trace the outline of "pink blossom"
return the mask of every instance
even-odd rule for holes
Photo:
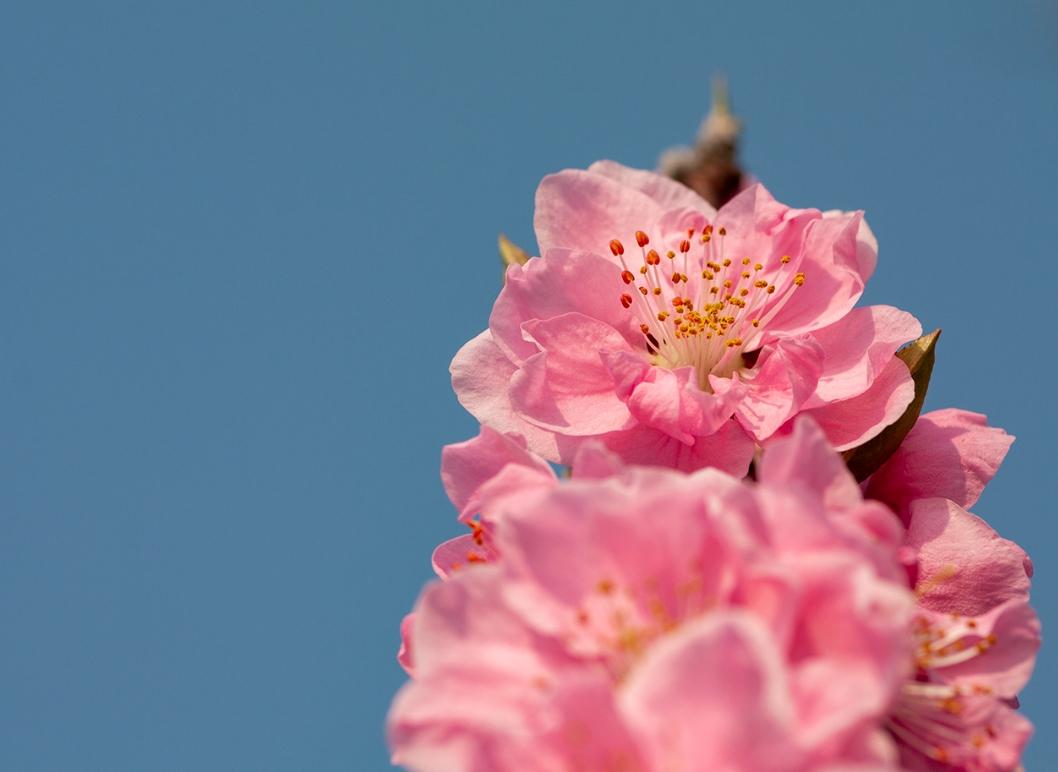
[[[945,497],[963,507],[973,507],[986,484],[996,473],[1014,439],[1001,429],[989,426],[984,415],[958,409],[943,409],[921,415],[895,453],[871,476],[866,487],[866,496],[886,502],[894,511],[906,515],[911,502],[920,498]]]
[[[952,409],[923,414],[896,453],[867,481],[867,495],[890,503],[908,523],[907,544],[917,553],[916,572],[911,581],[920,604],[914,624],[916,677],[904,686],[887,724],[900,743],[903,765],[914,770],[966,769],[975,772],[997,772],[1019,769],[1021,752],[1032,733],[1031,723],[1014,711],[1017,693],[1030,678],[1040,640],[1040,623],[1028,603],[1032,565],[1022,548],[998,535],[984,521],[964,509],[974,503],[999,466],[1013,439],[1001,430],[988,426],[983,415]]]
[[[447,453],[446,486],[458,505],[475,499],[492,523],[496,558],[460,568],[425,590],[411,623],[416,676],[394,700],[388,727],[394,762],[415,770],[783,770],[894,769],[896,750],[880,723],[909,673],[911,598],[899,560],[902,527],[884,505],[862,501],[855,483],[825,471],[812,482],[791,484],[784,473],[800,457],[824,470],[844,471],[815,428],[804,422],[767,453],[760,484],[744,483],[712,468],[687,475],[667,469],[608,466],[605,454],[581,465],[610,477],[547,482],[542,468],[521,495],[496,481],[537,465],[521,456],[515,439],[490,433]]]
[[[514,433],[503,435],[483,425],[477,436],[469,440],[445,446],[442,452],[441,478],[447,494],[458,511],[458,520],[469,528],[470,532],[445,541],[434,550],[432,560],[434,571],[442,579],[465,567],[495,561],[499,556],[494,536],[494,531],[506,508],[523,504],[531,497],[541,495],[559,483],[555,473],[544,460],[527,450],[524,438]],[[576,458],[576,478],[581,479],[605,478],[624,468],[621,460],[597,443],[587,443],[578,452]],[[398,661],[410,675],[415,671],[410,635],[414,614],[408,614],[402,622]]]
[[[802,413],[811,414],[839,450],[865,442],[900,415],[914,394],[907,368],[891,355],[901,344],[921,333],[916,319],[888,305],[853,308],[876,264],[876,243],[861,214],[792,209],[776,202],[760,184],[751,186],[717,212],[693,192],[666,178],[603,160],[585,171],[569,170],[544,178],[537,192],[535,223],[541,257],[510,268],[486,330],[463,347],[452,362],[453,385],[462,404],[485,425],[525,436],[531,449],[548,460],[569,463],[584,442],[596,438],[627,461],[690,470],[711,466],[743,475],[755,449]]]
[[[1024,552],[1015,544],[998,536],[985,522],[959,506],[973,504],[998,467],[1012,439],[1001,430],[987,426],[984,416],[959,410],[944,410],[922,415],[899,449],[866,484],[867,493],[894,506],[909,526],[903,532],[905,559],[911,569],[908,582],[918,600],[913,625],[913,677],[904,682],[885,722],[899,746],[903,767],[915,770],[959,769],[974,772],[1001,772],[1018,768],[1022,748],[1031,734],[1031,724],[1014,710],[1017,694],[1031,674],[1039,641],[1039,623],[1028,602],[1032,566]],[[857,500],[854,481],[837,459],[811,451],[809,445],[822,439],[798,425],[799,442],[774,447],[763,458],[759,477],[769,483],[813,488],[837,513]],[[880,540],[887,543],[893,536],[887,532]]]

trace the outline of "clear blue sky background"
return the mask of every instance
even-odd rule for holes
[[[501,277],[494,249],[497,230],[531,246],[532,191],[542,174],[606,157],[650,167],[663,147],[690,140],[706,107],[709,74],[729,73],[736,110],[748,123],[744,160],[781,200],[802,206],[865,208],[881,243],[881,263],[866,300],[899,304],[945,332],[929,404],[979,409],[1019,437],[1006,465],[978,508],[1003,533],[1024,543],[1037,560],[1036,603],[1049,630],[1058,624],[1054,490],[1056,443],[1058,16],[1054,3],[773,3],[405,3],[401,2],[7,3],[0,16],[0,768],[13,771],[384,770],[383,716],[403,677],[394,660],[398,623],[428,576],[431,546],[458,530],[437,477],[440,446],[476,432],[450,392],[446,365],[458,346],[483,327]],[[1022,703],[1040,730],[1026,760],[1036,770],[1057,769],[1058,662],[1046,651]]]

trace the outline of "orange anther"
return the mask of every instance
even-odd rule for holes
[[[635,236],[638,246],[642,247],[646,246],[649,242],[649,237],[645,232],[637,230],[635,233]]]
[[[625,284],[631,284],[634,280],[634,276],[631,272],[627,270],[623,270],[621,274],[621,278]]]
[[[622,294],[620,299],[623,307],[627,309],[632,305],[633,299],[631,295],[627,294]]]
[[[679,246],[679,250],[681,253],[685,253],[689,252],[690,248],[690,242],[685,239],[680,242]]]
[[[624,254],[624,248],[620,241],[616,239],[612,239],[609,244],[611,252],[615,256],[619,256]]]

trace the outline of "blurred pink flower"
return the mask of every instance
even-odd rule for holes
[[[1013,439],[1000,429],[988,426],[983,415],[950,408],[922,415],[895,454],[866,483],[867,494],[892,506],[908,524],[907,543],[918,557],[911,583],[920,602],[914,625],[916,678],[904,685],[888,724],[901,746],[903,765],[914,770],[966,769],[975,772],[997,772],[1019,769],[1021,752],[1032,733],[1032,725],[1015,711],[1017,693],[1030,678],[1040,640],[1040,623],[1028,603],[1032,565],[1022,548],[998,535],[984,521],[963,509],[976,503],[985,484],[994,476]]]
[[[861,214],[791,209],[775,201],[760,184],[749,187],[717,212],[694,192],[664,177],[602,161],[585,170],[569,170],[544,178],[536,194],[535,228],[542,257],[510,268],[486,330],[463,347],[452,362],[453,385],[461,402],[477,419],[499,431],[524,434],[530,448],[548,460],[570,463],[579,445],[595,437],[628,461],[688,470],[711,466],[743,475],[758,443],[767,440],[799,413],[811,413],[838,450],[861,444],[897,418],[914,396],[907,367],[891,356],[902,343],[921,334],[920,324],[909,314],[884,305],[853,309],[876,262],[876,243]]]
[[[497,523],[492,537],[498,558],[460,569],[425,590],[411,623],[416,675],[393,702],[388,727],[394,762],[415,770],[603,770],[721,769],[788,770],[893,769],[897,751],[880,724],[909,673],[910,621],[914,605],[898,555],[904,530],[884,505],[861,500],[858,489],[815,428],[804,422],[766,453],[768,478],[751,485],[712,469],[688,475],[655,468],[608,469],[606,455],[581,465],[612,477],[554,482],[511,438],[489,433],[446,453],[446,486],[459,507],[478,507]],[[791,484],[784,472],[800,457],[817,471],[811,484]],[[522,494],[502,478],[529,480]]]

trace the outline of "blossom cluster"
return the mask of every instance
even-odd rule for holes
[[[1013,440],[978,414],[951,408],[920,414],[929,368],[903,354],[917,346],[932,367],[933,343],[912,315],[892,306],[856,306],[877,260],[877,243],[862,214],[789,208],[754,183],[718,210],[674,180],[605,161],[545,177],[536,194],[535,226],[540,255],[509,267],[486,329],[457,352],[451,368],[456,397],[482,425],[476,438],[443,449],[441,478],[465,531],[433,551],[436,574],[401,627],[400,661],[411,677],[392,704],[386,727],[394,763],[422,772],[551,771],[1016,770],[1032,726],[1016,709],[1040,642],[1040,625],[1028,602],[1032,566],[1025,552],[970,512]]]

